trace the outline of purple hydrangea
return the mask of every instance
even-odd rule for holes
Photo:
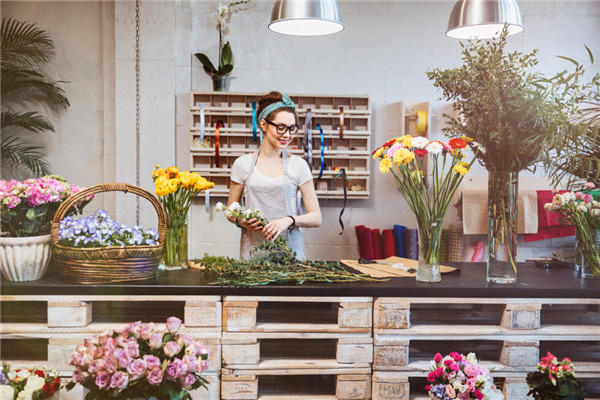
[[[432,385],[429,391],[429,394],[434,396],[435,399],[446,400],[452,400],[449,396],[446,391],[446,385],[444,384],[439,384],[435,385]]]

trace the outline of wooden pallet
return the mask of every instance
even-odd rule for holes
[[[425,377],[429,371],[431,358],[441,348],[464,347],[464,351],[453,349],[463,353],[473,351],[482,359],[481,363],[493,372],[493,377],[504,379],[504,392],[507,399],[525,399],[528,390],[525,380],[527,373],[534,370],[540,358],[540,349],[548,350],[546,343],[552,343],[551,350],[559,357],[567,356],[575,360],[578,378],[600,379],[600,316],[598,299],[481,299],[459,298],[377,298],[374,302],[374,323],[373,400],[415,398],[410,389],[410,379]],[[597,359],[577,361],[582,342],[590,344],[585,356]]]
[[[372,311],[373,301],[371,297],[264,297],[224,296],[223,301],[223,338],[240,338],[239,333],[249,333],[246,337],[306,337],[310,334],[329,334],[334,337],[340,334],[350,333],[371,335],[372,325]],[[266,308],[269,304],[275,307]],[[306,306],[294,309],[295,306]],[[236,333],[233,337],[230,333]]]
[[[359,369],[340,371],[332,369],[326,364],[321,368],[294,370],[280,370],[275,374],[263,370],[249,371],[243,374],[235,370],[223,369],[222,376],[221,398],[225,400],[244,399],[251,400],[302,399],[315,400],[319,399],[326,400],[348,400],[352,399],[359,400],[366,400],[371,398],[371,376],[370,369]],[[276,375],[283,379],[291,377],[295,382],[297,375],[310,375],[309,380],[317,380],[324,375],[329,375],[335,377],[335,387],[332,393],[293,393],[293,385],[283,390],[279,389],[279,394],[267,385],[262,385],[261,379]]]

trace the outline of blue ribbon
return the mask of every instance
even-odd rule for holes
[[[252,111],[252,127],[253,141],[256,142],[258,138],[257,137],[257,105],[256,101],[251,103]]]
[[[203,104],[199,104],[200,116],[200,137],[199,141],[201,144],[204,140],[205,130],[205,117],[204,106]]]
[[[210,212],[210,189],[205,191],[205,212],[208,213]]]
[[[320,125],[321,124],[317,122],[316,127],[320,132],[320,161],[321,161],[319,174],[318,179],[321,179],[323,173],[325,161],[324,152],[324,133]]]

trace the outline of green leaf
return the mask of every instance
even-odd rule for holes
[[[206,72],[210,75],[216,74],[218,73],[216,69],[212,63],[206,55],[202,53],[196,53],[195,56],[202,64],[205,71]]]
[[[568,61],[572,63],[577,66],[579,66],[579,63],[573,59],[565,56],[557,56],[557,57]]]
[[[220,66],[222,67],[229,64],[232,64],[232,59],[233,55],[232,54],[232,50],[229,42],[227,42],[223,47],[221,55]]]
[[[231,64],[225,64],[221,69],[220,73],[226,75],[230,73],[231,73],[233,69],[233,65]]]
[[[587,45],[584,45],[587,51],[590,58],[590,63],[593,64],[594,62],[594,58],[593,54]]]

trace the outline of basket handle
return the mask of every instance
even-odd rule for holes
[[[166,235],[166,229],[167,219],[166,214],[162,206],[156,197],[150,192],[140,187],[124,183],[104,183],[89,187],[68,197],[59,207],[54,216],[51,228],[51,244],[58,244],[58,237],[60,222],[71,207],[76,203],[88,197],[99,193],[115,191],[130,192],[146,199],[152,204],[158,216],[158,223],[159,243],[164,243]]]

